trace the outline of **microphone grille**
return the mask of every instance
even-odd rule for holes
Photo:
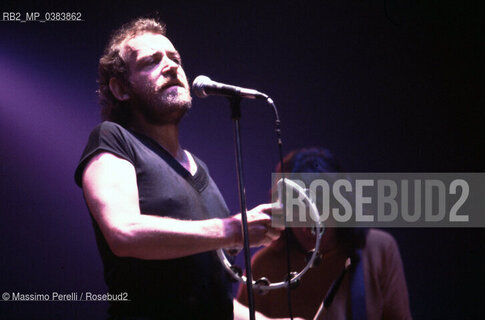
[[[209,84],[212,80],[208,77],[203,75],[198,75],[194,80],[192,86],[193,93],[200,98],[204,98],[208,96],[205,91],[205,86]]]

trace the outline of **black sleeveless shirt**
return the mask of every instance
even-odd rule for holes
[[[231,284],[228,276],[214,251],[168,260],[145,260],[133,258],[122,258],[114,255],[94,219],[92,219],[98,247],[104,266],[105,280],[111,294],[127,293],[129,302],[110,302],[109,314],[115,316],[124,315],[154,319],[233,319]],[[194,177],[159,144],[150,138],[126,129],[112,122],[103,122],[92,131],[75,173],[76,183],[82,188],[82,176],[85,166],[94,155],[101,152],[109,152],[132,163],[136,170],[140,209],[143,214],[171,217],[183,220],[198,220],[228,217],[229,211],[216,185],[209,175],[206,165],[194,156],[197,167]]]

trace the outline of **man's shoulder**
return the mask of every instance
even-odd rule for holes
[[[89,135],[88,145],[99,145],[97,144],[105,145],[103,144],[112,145],[124,145],[133,143],[136,139],[131,131],[117,123],[109,121],[103,121],[95,126]]]
[[[108,152],[131,162],[133,157],[132,142],[133,139],[128,137],[131,135],[127,129],[116,123],[108,121],[103,121],[96,126],[91,132],[86,145],[80,159],[78,166],[75,171],[75,180],[78,185],[81,186],[82,175],[86,165],[93,156],[101,152]]]
[[[119,124],[114,122],[108,121],[101,121],[92,131],[92,133],[98,133],[102,134],[113,133],[124,133],[128,132],[128,130]]]
[[[396,241],[393,236],[389,233],[385,231],[377,229],[370,229],[367,235],[366,240],[365,250],[367,254],[376,258],[387,256],[391,256],[399,252],[398,246]]]
[[[376,229],[370,228],[367,234],[366,241],[368,243],[375,243],[373,242],[382,243],[386,243],[395,242],[395,240],[393,236],[389,233],[383,230],[379,229]]]

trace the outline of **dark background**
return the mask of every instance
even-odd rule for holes
[[[312,145],[324,146],[333,151],[348,172],[483,172],[484,155],[483,58],[483,5],[473,2],[383,0],[376,1],[264,1],[260,3],[209,1],[202,4],[182,1],[168,4],[164,1],[99,3],[90,5],[77,0],[67,5],[45,0],[41,6],[34,3],[0,4],[2,12],[15,11],[22,12],[80,11],[84,22],[0,22],[0,151],[1,157],[0,292],[45,293],[93,292],[105,293],[101,264],[81,190],[74,184],[73,173],[89,133],[99,120],[96,90],[97,63],[110,31],[133,18],[158,11],[168,28],[168,35],[182,55],[185,69],[190,81],[201,73],[213,79],[257,89],[270,95],[276,102],[281,116],[285,151]],[[484,229],[390,229],[400,246],[408,284],[412,312],[415,319],[483,319]],[[203,100],[195,98],[193,108],[181,125],[182,144],[207,163],[231,210],[238,211],[232,128],[226,99],[216,97]],[[278,159],[272,110],[261,102],[244,100],[242,126],[246,186],[249,207],[267,201],[273,168]],[[0,319],[102,319],[106,305],[102,303],[0,302]]]

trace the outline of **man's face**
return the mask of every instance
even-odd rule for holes
[[[165,36],[148,32],[144,32],[124,41],[121,46],[120,54],[128,67],[130,87],[129,89],[130,101],[136,112],[140,112],[148,122],[157,124],[164,123],[178,123],[185,113],[191,106],[191,98],[189,85],[181,64],[181,58],[171,42]]]

